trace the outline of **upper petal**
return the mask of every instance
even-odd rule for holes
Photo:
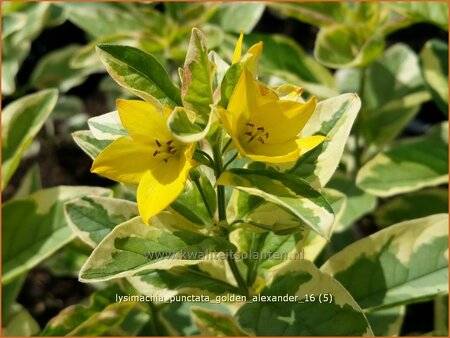
[[[155,139],[162,140],[167,140],[172,138],[167,126],[167,120],[160,108],[144,101],[136,100],[117,100],[118,112],[122,123],[132,138],[140,142],[147,143],[154,143]]]
[[[137,197],[138,207],[141,217],[146,224],[149,224],[149,219],[162,211],[170,205],[179,195],[184,189],[189,171],[192,166],[189,160],[184,157],[170,159],[167,163],[162,163],[153,169],[146,172],[143,176],[139,184],[137,191]]]
[[[238,63],[241,57],[242,51],[243,36],[243,33],[241,32],[234,51],[232,60],[232,64]]]
[[[305,103],[301,103],[287,100],[282,100],[275,102],[270,102],[259,108],[253,119],[256,124],[264,127],[269,133],[269,138],[267,142],[273,144],[286,142],[289,140],[295,139],[310,118],[314,111],[317,103],[317,99],[313,97]]]
[[[126,183],[132,183],[137,184],[146,171],[152,168],[157,163],[152,155],[155,149],[154,145],[148,145],[137,142],[127,137],[120,137],[104,149],[97,157],[94,161],[91,168],[91,172],[95,173],[116,181]]]

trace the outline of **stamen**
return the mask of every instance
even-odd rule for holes
[[[165,144],[170,146],[173,142],[173,140],[168,140],[170,141],[166,142],[167,143]]]
[[[267,131],[265,135],[266,139],[270,138],[269,137],[269,133]]]
[[[263,138],[261,137],[263,136],[260,136],[256,139],[259,141],[263,144],[265,143]]]
[[[247,126],[254,127],[254,124],[250,123],[246,123]]]
[[[162,144],[157,140],[155,140],[156,143],[158,147],[161,147]]]
[[[155,150],[153,154],[153,158],[154,157],[160,153],[162,153],[158,150]]]
[[[254,134],[251,132],[246,132],[245,135],[251,136]]]
[[[258,127],[257,130],[260,131],[265,131],[264,127]]]
[[[168,162],[168,158],[166,158],[162,160],[164,161],[162,162],[167,163]]]

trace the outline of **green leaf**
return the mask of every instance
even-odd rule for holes
[[[223,3],[220,7],[212,21],[217,23],[224,31],[238,33],[242,32],[245,33],[250,33],[259,21],[263,14],[266,4],[264,3],[247,3]]]
[[[215,192],[208,178],[202,173],[200,180],[202,188],[201,192],[196,184],[190,180],[187,181],[184,190],[170,206],[172,210],[194,224],[204,226],[212,226],[212,218],[203,199],[202,194],[203,193],[207,201],[210,201],[210,207],[215,200]],[[211,213],[214,215],[215,209],[210,209]]]
[[[26,274],[21,274],[13,279],[8,283],[4,285],[2,283],[2,302],[1,306],[2,312],[2,327],[4,328],[8,322],[12,313],[13,315],[17,307],[15,302],[21,290],[23,285],[26,278]]]
[[[333,68],[359,67],[363,67],[373,62],[377,59],[383,51],[385,42],[382,35],[373,31],[367,24],[341,24],[325,27],[320,30],[315,43],[314,54],[317,60],[326,66]]]
[[[230,169],[222,174],[217,183],[220,185],[229,185],[247,193],[260,197],[282,208],[325,238],[329,238],[331,229],[334,219],[333,210],[324,197],[304,180],[294,175],[267,170]]]
[[[335,171],[340,161],[351,129],[361,106],[361,99],[355,94],[344,94],[337,97],[328,99],[324,101],[319,102],[313,115],[304,128],[300,136],[307,136],[315,134],[327,135],[327,139],[314,149],[301,157],[289,172],[305,179],[311,183],[314,187],[324,187],[330,179]]]
[[[191,310],[192,311],[193,319],[200,331],[200,335],[205,336],[248,336],[249,334],[242,329],[237,322],[235,318],[228,314],[221,313],[221,312],[204,309],[199,307],[196,307]]]
[[[2,20],[2,40],[6,39],[8,36],[17,31],[21,29],[25,26],[27,19],[26,15],[22,13],[10,13],[12,14],[7,14],[3,15]]]
[[[355,185],[354,180],[344,174],[336,173],[327,185],[327,187],[336,189],[345,194],[347,202],[342,216],[336,225],[335,223],[334,232],[342,231],[354,223],[363,216],[373,211],[376,206],[377,201],[375,196],[364,192]]]
[[[321,268],[323,272],[331,274],[349,291],[361,307],[365,309],[388,307],[420,301],[434,296],[440,292],[448,291],[448,214],[438,214],[432,216],[399,223],[360,240],[347,247],[329,259]]]
[[[439,126],[439,130],[431,132],[427,135],[408,140],[394,146],[390,149],[377,155],[363,166],[358,173],[356,179],[357,186],[365,191],[377,196],[386,197],[402,193],[414,191],[426,187],[439,185],[448,182],[448,124],[444,123]],[[442,135],[435,136],[439,131]]]
[[[424,86],[417,56],[409,47],[403,44],[395,44],[384,52],[381,58],[368,68],[364,76],[363,100],[364,106],[361,115],[361,125],[362,133],[367,143],[374,144],[379,146],[387,144],[397,136],[418,112],[421,104],[429,99],[429,95]]]
[[[445,115],[448,115],[448,44],[441,40],[435,39],[427,41],[420,54],[420,59],[422,66],[422,74],[425,80],[427,86],[432,96],[434,101]]]
[[[405,306],[399,306],[366,313],[367,318],[373,331],[376,336],[398,336],[400,335],[405,315]]]
[[[230,240],[237,246],[239,254],[242,254],[242,261],[247,267],[247,281],[251,284],[258,280],[249,275],[250,272],[258,275],[265,279],[267,271],[277,265],[290,261],[298,261],[303,259],[303,247],[309,230],[297,227],[297,231],[286,235],[277,234],[273,232],[262,232],[250,231],[246,228],[237,229],[230,234]],[[259,253],[259,257],[255,257],[255,253]]]
[[[268,285],[261,292],[260,296],[298,296],[298,301],[275,301],[265,302],[257,301],[246,304],[239,309],[236,315],[241,326],[255,335],[282,336],[359,336],[372,334],[370,327],[361,309],[346,290],[334,279],[319,270],[311,263],[306,260],[285,265],[273,273],[268,279]],[[305,302],[305,296],[311,294],[315,296],[315,301]],[[319,296],[325,295],[329,298],[326,302],[323,297],[319,303]]]
[[[129,90],[134,94],[151,103],[156,104],[168,105],[169,107],[181,106],[180,90],[172,84],[168,74],[158,61],[150,54],[133,47],[114,45],[102,44],[97,46],[97,52],[111,77],[121,86]]]
[[[197,122],[207,124],[211,110],[210,106],[213,102],[212,83],[212,77],[214,70],[213,65],[209,60],[205,37],[199,29],[193,28],[189,44],[183,69],[180,69],[180,76],[182,84],[181,97],[183,105],[187,110],[191,110],[198,114],[198,118]]]
[[[347,17],[348,13],[347,7],[345,3],[339,2],[272,2],[267,4],[268,6],[277,10],[286,16],[294,18],[300,21],[305,22],[318,27],[327,26],[345,21]]]
[[[153,218],[151,226],[145,225],[139,217],[134,218],[115,227],[113,231],[98,245],[80,271],[80,280],[87,282],[94,282],[108,280],[121,277],[131,276],[139,272],[154,269],[169,269],[175,266],[194,265],[204,260],[209,254],[228,250],[233,251],[233,246],[223,238],[216,238],[182,230],[170,231],[166,228],[179,229],[179,220],[169,213],[164,212]]]
[[[72,3],[63,2],[57,4],[65,9],[67,17],[70,21],[87,33],[94,37],[101,37],[106,35],[110,35],[118,33],[142,31],[144,26],[138,15],[135,15],[126,4],[102,2],[94,2]]]
[[[186,109],[183,107],[176,107],[171,114],[168,119],[167,124],[170,131],[171,131],[175,138],[184,143],[190,143],[199,141],[206,137],[210,129],[213,118],[213,114],[209,114],[208,119],[205,124],[196,123],[196,120],[198,120],[197,114],[193,111]]]
[[[26,308],[19,304],[15,304],[12,315],[5,327],[2,328],[2,336],[34,336],[38,334],[40,330],[39,324],[36,321],[31,315]]]
[[[227,70],[224,76],[220,85],[220,91],[221,95],[219,105],[223,107],[227,107],[232,94],[237,83],[240,77],[243,70],[243,65],[239,62],[230,66]]]
[[[105,195],[111,194],[109,189],[90,187],[70,187],[62,186],[38,191],[28,196],[5,203],[2,207],[3,235],[2,257],[3,269],[3,276],[2,283],[7,283],[15,277],[35,266],[72,240],[74,236],[65,220],[63,212],[63,202],[86,194]]]
[[[58,96],[58,92],[54,89],[48,89],[37,93],[25,96],[13,102],[6,107],[2,114],[2,189],[6,186],[9,180],[17,168],[22,157],[26,149],[30,146],[33,139],[44,123],[55,106]]]
[[[437,296],[434,301],[434,312],[435,316],[434,321],[434,334],[437,335],[448,336],[449,328],[448,322],[449,320],[449,311],[448,294],[442,293]]]
[[[212,261],[206,261],[194,266],[178,266],[168,269],[162,270],[158,269],[140,272],[131,277],[126,278],[140,293],[151,296],[156,294],[166,301],[170,301],[171,297],[177,294],[183,294],[213,297],[219,295],[233,293],[241,294],[241,292],[227,281],[227,277],[225,271],[225,265]]]
[[[408,16],[412,19],[418,22],[428,22],[436,25],[444,30],[448,31],[448,4],[445,2],[425,2],[388,2],[387,4],[396,10],[403,14]]]
[[[448,211],[448,190],[434,188],[432,189],[423,190],[403,195],[389,201],[377,209],[374,214],[376,224],[380,227],[386,227],[390,225],[404,221],[439,213],[444,213]]]
[[[303,50],[300,45],[293,40],[281,35],[251,34],[245,36],[244,41],[247,48],[256,43],[262,41],[264,45],[264,50],[261,56],[259,67],[259,72],[264,75],[273,76],[277,77],[288,83],[300,86],[310,93],[319,97],[326,98],[337,95],[334,80],[329,70],[328,70],[316,61]]]
[[[122,136],[127,136],[128,133],[123,126],[120,119],[119,115],[117,111],[112,112],[93,117],[88,120],[88,125],[94,137],[99,140],[114,140]]]
[[[28,195],[42,189],[39,165],[35,164],[29,169],[21,181],[19,188],[16,191],[13,198],[20,198]]]
[[[72,136],[75,142],[90,158],[94,160],[98,156],[102,150],[113,142],[110,140],[99,140],[94,137],[93,133],[89,130],[83,130],[72,133]]]
[[[34,69],[30,77],[30,85],[35,88],[42,89],[53,87],[57,88],[63,93],[83,83],[86,79],[88,75],[102,70],[102,68],[97,66],[86,67],[81,69],[75,69],[70,66],[70,58],[80,49],[80,45],[71,44],[61,49],[53,51],[45,55],[38,63]]]
[[[16,14],[22,14],[26,17],[26,21],[22,28],[13,32],[8,36],[2,39],[2,95],[9,95],[13,94],[16,88],[15,79],[17,73],[22,63],[29,54],[31,46],[31,42],[37,37],[44,28],[48,15],[49,15],[50,3],[44,2],[28,3],[18,8]]]
[[[145,308],[143,305],[136,302],[117,302],[118,295],[121,296],[121,290],[116,286],[110,287],[93,293],[87,305],[72,305],[62,310],[58,315],[51,319],[41,333],[40,336],[86,336],[131,335],[136,335],[150,317],[144,312]],[[133,328],[129,332],[126,322],[133,318]]]
[[[98,244],[119,224],[139,215],[136,203],[124,200],[114,198],[95,196],[84,196],[80,198],[66,202],[64,206],[65,215],[67,222],[77,236],[90,246],[94,247]]]

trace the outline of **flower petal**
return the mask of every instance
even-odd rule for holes
[[[149,225],[149,219],[162,211],[170,205],[179,195],[183,191],[191,165],[190,161],[183,157],[181,158],[172,158],[166,163],[162,162],[152,170],[147,171],[142,178],[137,189],[137,199],[139,212],[143,221]]]
[[[94,161],[91,168],[91,172],[95,173],[113,180],[120,182],[137,184],[146,171],[152,168],[157,163],[152,155],[156,147],[152,145],[147,145],[134,141],[127,137],[120,137],[104,149],[97,157]]]
[[[253,118],[255,124],[262,126],[266,129],[270,136],[267,142],[268,143],[274,144],[286,142],[295,138],[303,128],[310,118],[314,111],[317,103],[316,97],[313,97],[305,103],[301,103],[292,101],[284,100],[281,101],[268,103],[258,109]]]
[[[149,144],[155,142],[155,139],[167,141],[172,138],[167,126],[167,120],[160,108],[144,101],[134,100],[117,100],[118,112],[122,123],[132,138],[140,142]]]
[[[238,63],[241,57],[242,51],[243,36],[243,32],[241,32],[234,51],[232,60],[232,64]]]
[[[304,137],[300,138],[296,140],[296,142],[300,149],[300,156],[301,156],[313,149],[322,143],[326,138],[325,136],[319,135],[312,135],[314,136]]]
[[[245,156],[246,156],[254,161],[258,161],[270,163],[280,163],[291,162],[297,160],[299,156],[300,152],[299,146],[295,140],[291,140],[283,143],[273,144],[264,144],[257,142],[252,142],[247,149]]]

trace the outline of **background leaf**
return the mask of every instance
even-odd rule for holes
[[[2,283],[7,283],[20,274],[35,266],[72,240],[74,236],[64,218],[63,209],[63,202],[87,194],[107,195],[111,193],[109,189],[90,187],[70,187],[62,186],[38,191],[28,196],[5,203],[2,207],[3,237],[2,255],[3,271]]]
[[[349,291],[361,307],[365,309],[370,308],[390,307],[422,300],[432,297],[440,292],[448,291],[448,258],[446,254],[448,247],[448,214],[438,214],[432,216],[408,221],[396,224],[360,240],[347,247],[332,257],[321,267],[321,271],[331,274]],[[354,276],[359,276],[356,281]]]
[[[434,101],[444,114],[448,116],[448,44],[441,40],[436,39],[432,39],[425,44],[420,54],[420,59],[422,67],[421,70],[427,86],[430,91]]]
[[[19,164],[21,158],[26,150],[30,145],[33,139],[41,128],[55,106],[58,96],[58,92],[54,89],[48,89],[37,93],[25,96],[8,105],[4,110],[2,114],[2,189],[6,186]]]
[[[237,315],[240,325],[245,329],[250,330],[257,335],[295,335],[316,336],[339,335],[346,336],[371,334],[371,329],[362,311],[347,291],[334,279],[318,270],[313,264],[307,261],[301,261],[294,264],[288,264],[274,273],[273,277],[268,280],[268,286],[261,291],[261,296],[274,296],[295,295],[304,301],[307,294],[313,294],[318,298],[319,294],[331,294],[334,300],[330,303],[325,302],[319,303],[318,299],[314,302],[299,303],[295,302],[261,302],[247,303],[237,311]]]
[[[356,180],[357,186],[365,191],[377,196],[386,197],[401,193],[413,191],[420,189],[424,187],[435,186],[448,182],[448,127],[447,123],[443,123],[437,128],[436,128],[424,136],[413,139],[394,146],[390,149],[377,155],[363,166],[358,173]]]

